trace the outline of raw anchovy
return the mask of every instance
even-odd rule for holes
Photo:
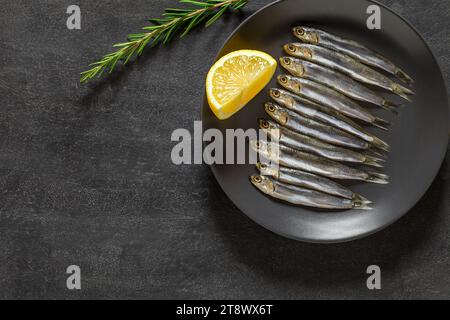
[[[376,167],[383,167],[379,162],[384,160],[370,156],[348,149],[329,144],[321,141],[295,132],[283,127],[272,121],[264,119],[259,119],[259,127],[274,141],[300,151],[309,152],[332,160],[364,164]]]
[[[353,200],[336,197],[323,193],[282,183],[268,177],[257,175],[252,175],[250,178],[251,183],[258,189],[265,194],[277,199],[285,201],[296,205],[300,205],[317,208],[326,209],[333,209],[340,210],[353,209],[370,210],[371,208],[366,204],[358,200]]]
[[[387,184],[388,175],[372,172],[367,172],[363,170],[349,167],[343,164],[317,156],[303,152],[297,151],[291,148],[272,142],[268,142],[252,140],[250,143],[251,148],[261,156],[280,165],[321,175],[330,178],[363,181],[381,184]]]
[[[399,113],[397,109],[398,105],[390,101],[349,77],[339,72],[308,61],[290,57],[280,57],[280,64],[289,72],[294,76],[316,81],[344,94],[351,98],[361,101],[368,102],[395,113]]]
[[[354,79],[367,84],[375,85],[388,90],[400,96],[409,101],[411,101],[408,95],[412,95],[415,93],[407,88],[393,81],[387,77],[369,67],[350,57],[341,53],[319,46],[308,44],[292,43],[284,46],[283,47],[286,53],[293,56],[311,61],[325,66],[326,67],[339,71],[348,75]]]
[[[406,83],[410,85],[414,82],[412,78],[388,59],[380,54],[355,41],[345,39],[321,30],[308,27],[301,26],[293,28],[294,35],[302,41],[308,43],[315,45],[319,45],[348,55],[368,65],[379,68],[395,76]]]
[[[298,133],[312,137],[336,145],[353,148],[366,150],[370,148],[369,143],[359,138],[339,129],[305,117],[287,109],[283,108],[278,105],[271,103],[266,103],[265,108],[266,113],[274,120],[280,124]]]
[[[329,115],[342,121],[355,128],[359,130],[364,130],[361,126],[348,117],[338,112],[334,109],[321,105],[311,100],[293,93],[283,89],[273,88],[269,90],[269,96],[277,102],[289,109],[307,117],[321,121],[326,123],[328,122],[322,114]]]
[[[308,100],[284,90],[276,89],[270,89],[269,93],[272,99],[279,103],[283,106],[297,113],[335,127],[352,134],[372,144],[373,146],[385,151],[388,151],[389,145],[374,135],[367,132],[361,127],[345,116],[343,116],[333,109],[330,109],[308,101]]]
[[[313,81],[288,75],[279,75],[277,78],[280,85],[296,94],[303,96],[342,113],[347,116],[366,122],[383,129],[387,129],[388,122],[371,114],[371,113],[363,108],[354,101],[338,92],[325,86]]]
[[[256,166],[262,176],[270,176],[278,181],[289,184],[314,190],[319,191],[336,196],[357,201],[367,204],[372,203],[372,202],[362,196],[339,184],[330,179],[303,171],[279,166],[272,164],[257,163]]]

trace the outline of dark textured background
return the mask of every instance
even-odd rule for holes
[[[270,1],[250,0],[244,15],[227,17],[206,31],[196,31],[182,40],[146,53],[139,62],[103,81],[88,85],[78,84],[78,73],[89,63],[110,50],[112,43],[122,41],[125,35],[139,30],[147,17],[159,16],[165,7],[176,5],[174,0],[156,1],[106,1],[6,0],[0,7],[0,298],[275,298],[299,299],[312,298],[450,298],[449,168],[446,161],[430,190],[410,213],[394,225],[371,237],[341,245],[315,245],[296,242],[276,236],[250,221],[223,194],[207,166],[174,166],[170,160],[172,130],[182,127],[192,130],[194,120],[199,120],[204,78],[218,50],[231,32],[244,18]],[[383,0],[387,5],[410,21],[424,36],[438,58],[447,81],[450,77],[449,32],[450,0]],[[377,263],[382,269],[382,290],[374,292],[366,289],[366,266]],[[65,286],[67,265],[78,264],[82,271],[82,291],[68,291]],[[66,7],[71,4],[79,4],[82,12],[82,30],[69,31],[66,27]]]

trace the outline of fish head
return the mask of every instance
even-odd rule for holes
[[[251,176],[250,177],[250,181],[255,187],[261,191],[266,194],[271,194],[273,193],[275,189],[273,181],[269,178],[264,176],[258,175],[253,175]]]
[[[318,34],[312,29],[307,27],[297,26],[299,27],[294,27],[292,30],[294,35],[303,42],[312,44],[316,45],[320,43],[320,38]]]
[[[279,75],[277,78],[279,84],[285,88],[286,89],[297,94],[301,94],[302,85],[300,79],[302,78],[296,78],[289,75]],[[294,98],[288,95],[285,95],[287,96],[293,101],[290,103],[294,103]],[[289,99],[286,97],[285,100]]]
[[[266,140],[261,139],[257,140],[251,140],[250,143],[250,148],[254,151],[259,155],[268,160],[273,161],[276,163],[279,163],[280,155],[280,145],[277,143],[273,142],[269,142]]]
[[[281,136],[280,130],[280,126],[274,122],[266,119],[260,119],[258,120],[260,128],[261,129],[272,139],[280,140],[280,134]],[[269,104],[271,103],[266,103]]]
[[[250,147],[256,152],[260,153],[264,155],[268,154],[268,150],[267,143],[263,141],[259,140],[251,140],[250,143]]]
[[[265,104],[265,110],[268,115],[282,125],[285,125],[288,121],[288,115],[286,111],[283,108],[276,104],[269,102]]]
[[[284,68],[290,73],[295,76],[299,77],[303,77],[305,74],[305,69],[301,60],[291,57],[284,56],[286,57],[280,57],[280,63],[282,66]]]
[[[271,163],[264,163],[258,162],[256,165],[257,170],[261,173],[262,176],[270,176],[276,178],[278,178],[279,174],[279,167],[277,164]]]
[[[273,100],[289,109],[291,109],[295,106],[296,102],[296,100],[292,94],[284,90],[276,88],[273,88],[269,90],[269,94]]]
[[[283,46],[284,51],[288,54],[292,56],[308,60],[311,60],[313,56],[312,52],[309,48],[304,45],[300,43],[290,43]]]

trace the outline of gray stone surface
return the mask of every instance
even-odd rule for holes
[[[391,227],[369,238],[345,244],[321,246],[294,242],[272,234],[247,219],[223,194],[207,166],[175,166],[170,163],[170,133],[178,127],[192,128],[194,120],[199,120],[204,77],[216,53],[232,30],[247,16],[271,1],[251,0],[243,15],[226,18],[206,31],[196,31],[182,40],[148,52],[136,63],[105,81],[83,86],[78,83],[78,73],[89,63],[110,50],[112,43],[122,41],[125,35],[138,30],[147,17],[157,16],[176,1],[105,1],[18,1],[6,0],[0,8],[0,298],[219,298],[251,298],[298,299],[313,298],[450,298],[449,168],[447,159],[430,190],[410,213]],[[449,0],[384,0],[383,2],[412,22],[425,37],[438,58],[448,82],[450,74],[449,48],[450,6]],[[383,290],[375,292],[365,289],[366,266],[379,263],[383,272]],[[82,31],[68,31],[65,25],[67,5],[78,3],[82,11]],[[65,288],[66,266],[78,264],[82,270],[82,290],[74,292]]]

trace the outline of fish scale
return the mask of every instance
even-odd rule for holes
[[[405,72],[399,68],[387,58],[355,41],[342,38],[322,30],[303,26],[299,26],[292,29],[294,36],[295,36],[304,42],[315,44],[346,54],[368,65],[379,68],[395,76],[409,85],[413,84],[414,80]]]
[[[409,96],[414,94],[413,91],[399,84],[387,77],[347,55],[322,47],[315,45],[299,43],[291,43],[283,46],[285,52],[289,55],[314,62],[324,66],[341,72],[360,82],[371,85],[378,86],[394,93],[409,101],[411,101]]]
[[[305,135],[299,134],[272,121],[264,119],[259,119],[260,127],[271,139],[279,142],[279,143],[300,151],[310,152],[315,154],[332,160],[370,165],[376,167],[383,167],[380,163],[381,159],[364,154],[345,148],[323,142]]]
[[[347,180],[363,181],[380,184],[388,184],[388,176],[374,172],[368,172],[364,170],[350,167],[335,161],[327,159],[307,153],[294,150],[294,149],[272,142],[268,142],[252,140],[250,143],[251,148],[260,155],[283,166],[305,171],[327,177],[327,178]]]
[[[289,185],[264,176],[254,175],[250,177],[251,183],[262,192],[274,198],[288,202],[292,204],[325,209],[343,210],[352,209],[370,210],[371,209],[368,205],[357,200],[346,199],[330,195],[320,192],[305,188]]]
[[[349,97],[357,100],[374,104],[394,113],[398,113],[397,107],[400,106],[378,94],[351,78],[341,73],[311,62],[291,57],[282,57],[279,59],[281,66],[294,76],[316,81],[329,87]]]
[[[386,130],[389,122],[375,116],[351,99],[330,88],[313,81],[288,75],[279,75],[277,78],[279,84],[288,90],[292,91],[294,93],[307,98],[337,111],[349,117],[360,120]]]

